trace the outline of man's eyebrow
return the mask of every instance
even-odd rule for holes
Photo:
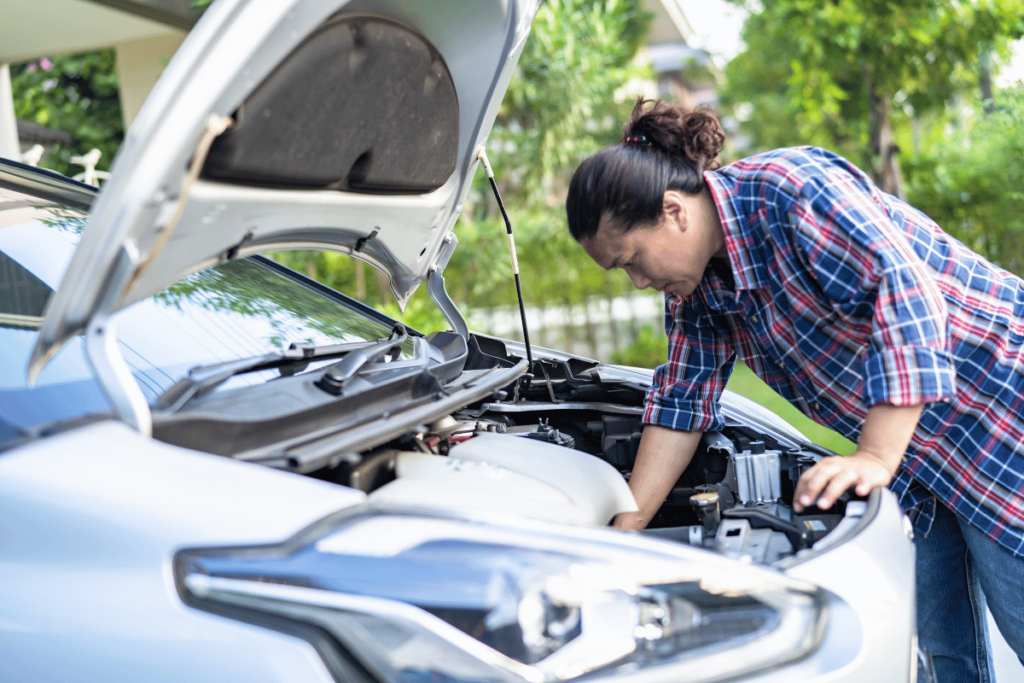
[[[605,270],[610,270],[621,267],[620,263],[621,264],[624,258],[623,253],[619,252],[621,253],[616,254],[613,259],[609,265],[603,266]]]

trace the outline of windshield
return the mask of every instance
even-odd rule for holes
[[[118,313],[115,318],[121,352],[150,403],[196,366],[227,362],[287,349],[290,344],[324,345],[376,339],[389,335],[391,327],[345,304],[340,296],[260,259],[245,259],[218,266],[189,276],[161,292]],[[110,410],[86,362],[82,338],[73,339],[43,370],[34,389],[26,386],[26,368],[43,316],[46,302],[58,286],[86,222],[81,212],[0,186],[0,378],[0,443],[19,437],[32,426]],[[280,376],[275,369],[237,375],[222,385],[221,389],[262,383]]]

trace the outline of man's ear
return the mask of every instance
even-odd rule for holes
[[[663,197],[663,215],[665,222],[681,232],[685,231],[688,224],[687,215],[687,206],[682,197],[681,192],[674,190],[667,190]]]

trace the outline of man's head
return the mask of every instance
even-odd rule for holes
[[[638,288],[651,287],[683,296],[694,290],[709,259],[724,247],[718,216],[703,179],[703,170],[713,167],[725,138],[716,119],[708,113],[688,111],[666,103],[640,100],[635,107],[621,143],[603,150],[584,161],[571,179],[566,205],[570,232],[596,262],[606,268],[623,267]]]
[[[581,240],[581,244],[594,261],[606,269],[622,268],[637,288],[644,289],[649,287],[675,296],[687,296],[696,289],[711,258],[726,255],[724,237],[718,215],[709,191],[706,188],[694,196],[675,190],[665,191],[659,216],[654,222],[623,229],[607,215],[601,219],[594,234]]]

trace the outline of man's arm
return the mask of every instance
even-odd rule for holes
[[[613,522],[614,527],[623,530],[637,530],[645,528],[654,516],[693,457],[702,437],[702,432],[682,432],[659,426],[648,424],[643,431],[636,460],[629,483],[629,487],[639,507],[639,512],[619,513]]]
[[[857,495],[866,496],[873,487],[887,485],[898,469],[918,422],[924,404],[904,406],[877,404],[869,408],[858,442],[856,452],[848,457],[837,456],[825,458],[809,469],[801,477],[794,492],[793,507],[799,513],[816,502],[819,509],[828,509],[843,492],[854,486]]]

